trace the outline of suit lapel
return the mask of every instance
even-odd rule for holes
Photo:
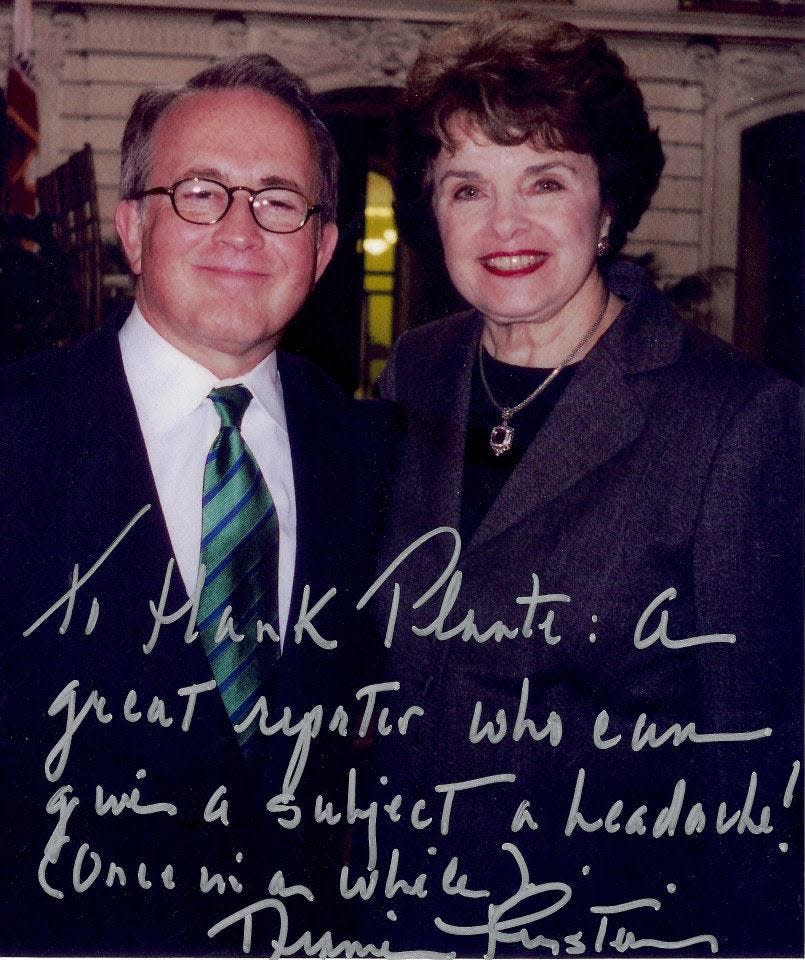
[[[149,537],[143,567],[162,583],[167,563],[174,555],[134,404],[125,376],[115,329],[107,327],[87,346],[86,373],[82,379],[87,386],[79,403],[84,404],[84,411],[75,411],[74,422],[81,425],[81,435],[76,436],[76,449],[90,451],[90,462],[83,474],[85,485],[85,502],[99,505],[98,515],[105,524],[111,519],[121,529],[144,505],[151,504],[150,509],[138,526]],[[177,568],[172,580],[171,603],[185,602],[187,596]]]
[[[90,460],[80,472],[86,488],[81,501],[89,506],[87,522],[96,527],[92,537],[102,550],[147,503],[151,507],[127,536],[113,562],[114,591],[120,611],[127,611],[119,642],[120,671],[133,677],[152,676],[162,685],[179,687],[211,676],[209,661],[199,641],[187,645],[181,639],[187,619],[183,617],[174,627],[164,626],[152,652],[145,657],[142,647],[150,635],[154,620],[148,603],[160,603],[169,562],[173,559],[173,570],[164,609],[166,615],[181,608],[189,600],[174,554],[131,393],[125,376],[115,330],[104,331],[92,346],[83,382],[87,385],[79,402],[86,406],[76,419],[82,426],[82,436],[76,439],[76,449],[90,451]],[[220,729],[229,730],[229,722],[221,706]]]
[[[290,632],[298,614],[304,588],[315,576],[316,541],[325,536],[330,520],[326,506],[326,495],[322,495],[327,483],[332,483],[323,466],[328,457],[326,439],[322,434],[323,425],[317,422],[316,417],[325,414],[306,389],[294,357],[279,353],[278,359],[291,453],[296,507],[296,554],[292,595],[288,626]],[[286,648],[289,640],[286,636]]]

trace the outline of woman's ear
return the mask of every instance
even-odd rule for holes
[[[608,242],[610,229],[612,224],[612,214],[605,209],[602,215],[599,237],[600,241]]]

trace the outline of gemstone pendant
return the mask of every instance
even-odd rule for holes
[[[500,456],[511,449],[513,440],[513,430],[508,424],[505,419],[501,424],[493,428],[490,434],[490,446],[493,452],[496,456]]]

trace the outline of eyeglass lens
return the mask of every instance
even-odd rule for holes
[[[220,183],[193,178],[181,182],[174,187],[173,200],[177,213],[186,220],[199,224],[216,222],[223,216],[229,204],[229,193]],[[291,232],[299,228],[307,218],[308,204],[304,197],[292,190],[278,187],[270,187],[253,194],[252,210],[257,222],[265,229],[277,232]]]

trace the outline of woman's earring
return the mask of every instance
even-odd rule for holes
[[[596,248],[597,257],[601,258],[608,252],[609,246],[608,242],[606,238],[600,238],[597,243]]]

